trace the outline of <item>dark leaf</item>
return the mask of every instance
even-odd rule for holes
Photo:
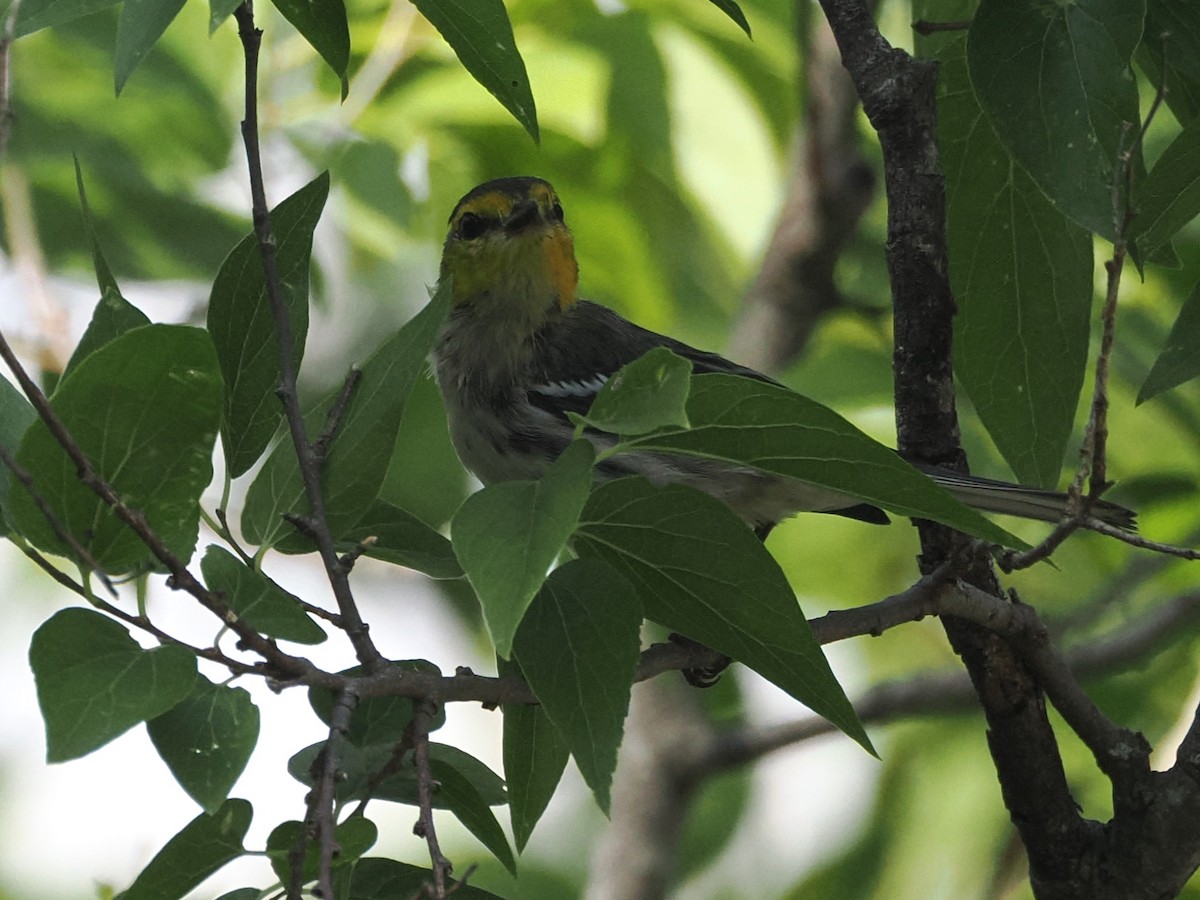
[[[259,732],[259,712],[245,689],[215,684],[201,675],[196,680],[191,693],[167,712],[147,722],[148,733],[159,754],[183,788],[206,812],[215,814],[244,769],[256,745]]]
[[[1146,10],[1144,0],[1076,0],[1067,4],[1049,0],[981,0],[968,34],[967,59],[973,87],[1001,142],[1063,213],[1089,230],[1113,239],[1117,215],[1113,200],[1114,171],[1119,154],[1131,148],[1139,124],[1137,87],[1129,69],[1131,56],[1140,39]],[[1118,179],[1118,189],[1123,191],[1124,179]]]
[[[206,584],[211,591],[223,593],[231,609],[256,630],[268,636],[303,644],[316,644],[326,640],[326,633],[303,609],[298,598],[282,589],[260,572],[250,567],[219,546],[209,545],[201,562],[201,570]]]
[[[205,331],[187,326],[153,324],[132,330],[97,349],[60,382],[51,403],[92,465],[131,509],[139,510],[170,551],[185,561],[192,556],[198,535],[199,497],[212,479],[212,451],[220,418],[221,382],[213,347]],[[103,570],[117,575],[155,562],[151,552],[93,491],[78,481],[77,467],[40,420],[29,427],[17,456],[62,525],[82,543]],[[25,490],[10,496],[12,523],[34,546],[56,555],[73,556]]]
[[[573,531],[591,485],[594,452],[590,442],[576,441],[554,462],[539,481],[511,481],[489,485],[466,500],[453,519],[451,529],[454,550],[480,600],[485,621],[497,652],[507,659],[511,653],[513,637],[522,618],[550,568]]]
[[[447,313],[451,294],[443,283],[430,302],[367,360],[323,466],[323,485],[328,520],[334,539],[340,539],[355,525],[376,499],[391,459],[405,403],[416,380],[427,368],[427,359]],[[304,515],[308,510],[294,449],[287,440],[274,450],[248,491],[241,524],[248,540],[258,544],[273,545],[283,552],[306,552],[314,547],[310,539],[297,535],[282,515],[287,512]],[[311,440],[320,434],[340,387],[304,419]]]
[[[340,549],[344,552],[359,542],[371,539],[365,554],[372,558],[417,570],[433,578],[442,579],[460,578],[463,573],[448,539],[408,512],[384,501],[377,500],[368,509],[358,523],[344,535],[344,543]]]
[[[284,408],[276,392],[281,378],[274,316],[267,292],[262,260],[256,236],[252,233],[241,240],[224,261],[213,285],[206,317],[226,386],[222,440],[229,476],[237,478],[257,461],[278,429]],[[325,172],[278,205],[270,214],[276,242],[276,263],[290,322],[294,366],[298,369],[303,357],[308,325],[309,268],[313,234],[328,195],[329,177]]]
[[[537,142],[539,136],[535,105],[524,63],[516,46],[507,12],[501,0],[415,0],[415,4],[424,17],[440,32],[469,73],[507,109]]]
[[[503,762],[513,833],[518,852],[522,851],[558,786],[570,755],[566,740],[541,705],[513,703],[503,706]],[[521,675],[520,667],[514,662],[497,657],[500,675]]]
[[[117,896],[116,900],[175,900],[182,897],[227,863],[246,853],[242,842],[252,819],[252,807],[246,800],[229,799],[213,814],[204,813],[194,819],[172,838],[139,875],[131,887]]]
[[[187,650],[170,644],[149,650],[141,648],[122,625],[97,612],[73,607],[56,613],[34,633],[28,657],[35,676],[39,704],[45,724],[48,762],[59,762],[80,757],[106,744],[140,722],[163,714],[189,695],[196,678],[196,660]]]
[[[871,743],[826,660],[779,566],[755,535],[720,502],[693,489],[676,485],[658,489],[642,478],[623,478],[598,486],[589,499],[573,542],[581,556],[604,560],[637,588],[647,618],[744,663],[822,716],[873,753]]]
[[[629,704],[630,690],[640,651],[641,604],[632,585],[614,569],[595,559],[575,559],[554,570],[539,590],[516,633],[512,650],[521,670],[550,719],[564,737],[601,810],[609,814],[610,789]]]

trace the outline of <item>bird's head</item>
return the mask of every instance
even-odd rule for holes
[[[571,234],[565,223],[563,209],[552,186],[540,178],[524,176],[491,180],[474,188],[459,201],[450,216],[448,233],[443,249],[441,277],[452,276],[454,308],[470,306],[479,314],[537,319],[565,309],[575,302],[578,273]]]

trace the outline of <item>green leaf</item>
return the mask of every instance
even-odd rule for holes
[[[376,499],[388,469],[407,398],[418,377],[427,370],[427,360],[448,311],[451,294],[448,279],[440,284],[431,301],[367,360],[321,471],[327,515],[334,538],[340,540],[358,521]],[[241,524],[247,539],[257,544],[273,544],[282,552],[305,552],[314,546],[308,538],[298,535],[283,518],[284,513],[306,514],[308,510],[294,449],[287,440],[274,450],[248,491]],[[339,387],[304,418],[309,436],[313,440],[325,426],[327,412],[340,392]]]
[[[63,377],[71,373],[81,362],[98,349],[121,335],[150,323],[149,318],[120,294],[106,289],[94,310],[89,324],[64,369]]]
[[[210,10],[209,33],[211,36],[223,22],[231,16],[243,0],[210,0]]]
[[[1154,363],[1138,394],[1137,405],[1200,375],[1200,283],[1198,283],[1184,302],[1167,340],[1166,345]]]
[[[102,295],[115,294],[120,295],[119,287],[103,254],[92,220],[81,168],[77,156],[73,155],[76,183],[85,230],[89,240],[97,282]],[[149,320],[147,319],[139,324],[147,324]]]
[[[334,837],[336,852],[331,861],[333,869],[355,862],[375,844],[378,836],[378,829],[372,821],[361,816],[353,816],[335,826]],[[300,821],[291,820],[279,823],[267,837],[266,852],[272,868],[282,884],[289,884],[291,871],[289,855],[297,843],[305,826]],[[303,882],[310,882],[318,876],[320,847],[318,841],[308,840],[303,865]]]
[[[564,737],[601,810],[609,814],[612,777],[629,707],[630,690],[640,653],[641,606],[634,587],[611,567],[595,559],[575,559],[554,570],[534,599],[517,632],[513,646],[514,655],[526,680],[548,715]]]
[[[23,0],[19,9],[15,25],[14,36],[21,37],[45,28],[63,24],[115,5],[120,0]]]
[[[258,888],[239,888],[221,895],[216,900],[260,900],[262,893]]]
[[[10,455],[14,456],[23,436],[33,422],[37,418],[37,414],[21,392],[7,378],[0,378],[0,443]],[[8,497],[12,483],[12,474],[7,466],[0,465],[0,506],[4,511],[5,521],[0,522],[0,533],[7,533]],[[18,487],[18,491],[24,491],[24,487]]]
[[[263,264],[255,234],[245,236],[224,260],[212,287],[206,322],[213,339],[226,388],[222,441],[229,475],[235,479],[249,469],[263,453],[283,418],[283,406],[276,392],[280,382],[280,367],[274,317],[266,287]],[[308,325],[309,273],[313,234],[328,196],[329,173],[323,173],[278,205],[270,214],[276,241],[276,262],[292,333],[293,364],[299,369],[303,356]]]
[[[1177,68],[1195,82],[1200,83],[1200,20],[1196,15],[1196,8],[1192,0],[1148,0],[1145,32],[1148,44],[1152,42],[1160,49],[1165,46],[1167,59],[1170,65]]]
[[[955,321],[955,370],[992,439],[1021,483],[1051,488],[1057,483],[1073,424],[1087,360],[1092,296],[1092,236],[1054,209],[1027,174],[1013,162],[986,121],[968,82],[963,39],[946,43],[939,58],[939,141],[947,184],[947,222],[951,280],[960,309]]]
[[[535,826],[554,795],[571,753],[566,740],[541,705],[514,703],[503,705],[503,767],[509,802],[512,828],[518,852],[523,850]],[[497,657],[499,674],[523,677],[518,664]]]
[[[205,331],[187,326],[154,324],[132,330],[94,351],[60,382],[51,403],[100,477],[106,480],[129,507],[140,511],[171,552],[185,561],[191,557],[198,535],[199,497],[212,479],[212,452],[220,417],[221,382],[213,347]],[[83,544],[101,568],[114,575],[155,562],[152,553],[97,495],[78,480],[77,468],[40,420],[29,427],[16,457],[64,527]],[[47,552],[72,557],[72,552],[53,530],[26,490],[10,496],[12,523],[32,544]]]
[[[1138,189],[1135,200],[1137,217],[1133,221],[1130,238],[1137,242],[1140,254],[1148,255],[1168,244],[1180,229],[1200,213],[1200,120],[1186,126],[1165,149]]]
[[[511,654],[513,637],[524,613],[574,529],[592,481],[593,448],[587,441],[575,441],[549,468],[540,481],[511,481],[490,485],[466,499],[452,520],[451,535],[455,552],[481,602],[484,619],[497,652],[507,659]]]
[[[868,437],[832,410],[784,387],[734,375],[706,374],[694,376],[686,413],[693,426],[690,430],[667,430],[631,440],[622,446],[631,450],[659,450],[740,463],[816,486],[819,499],[830,500],[825,489],[880,505],[901,515],[938,521],[986,540],[1010,546],[1024,546],[1022,542],[971,509],[965,507],[883,445]]]
[[[346,77],[350,53],[350,41],[346,10],[342,0],[273,0],[274,5],[321,56],[341,81],[343,101],[347,95],[348,85]]]
[[[420,896],[434,879],[430,871],[386,858],[365,858],[356,862],[352,868],[340,869],[335,879],[335,892],[339,900],[395,900],[395,898]],[[446,881],[448,895],[452,889],[455,900],[502,900],[498,896],[468,884],[461,884],[450,877]]]
[[[437,784],[436,793],[442,804],[454,814],[459,820],[501,863],[515,878],[516,872],[515,861],[502,829],[484,798],[467,777],[457,771],[454,766],[443,760],[431,760],[430,771]]]
[[[657,347],[618,371],[602,386],[586,416],[568,414],[576,424],[584,423],[600,430],[620,435],[638,435],[666,426],[689,427],[685,407],[690,387],[692,364],[665,347]]]
[[[223,593],[231,609],[256,630],[265,635],[302,644],[321,644],[327,637],[324,631],[303,609],[298,598],[284,590],[260,572],[245,564],[231,553],[216,545],[209,545],[200,564],[205,583],[211,591]]]
[[[381,743],[390,747],[401,740],[412,717],[413,710],[411,698],[394,696],[379,696],[362,698],[353,711],[345,738],[359,748]],[[333,692],[325,688],[314,686],[309,688],[308,697],[310,705],[322,722],[330,725],[334,702]],[[440,677],[440,670],[430,661],[417,659],[388,662],[389,666],[405,671]],[[446,715],[442,705],[430,723],[429,730],[434,731],[445,725]],[[356,666],[338,673],[348,677],[357,677],[366,674],[361,666]]]
[[[70,372],[85,358],[101,346],[129,331],[150,323],[149,318],[124,298],[102,251],[92,220],[80,166],[77,157],[75,161],[76,182],[84,224],[90,244],[94,267],[101,296],[89,324],[60,377],[64,377]]]
[[[470,75],[493,95],[517,120],[536,142],[540,139],[534,101],[524,63],[516,46],[510,21],[502,0],[414,0],[415,5],[424,17],[441,33]]]
[[[873,753],[871,743],[826,660],[778,564],[753,533],[724,504],[693,489],[677,485],[658,488],[641,478],[622,478],[598,486],[585,507],[573,543],[580,555],[605,561],[637,588],[647,618],[742,662],[815,711]]]
[[[1131,148],[1139,124],[1137,87],[1128,65],[1141,37],[1146,8],[1144,0],[981,0],[968,34],[967,57],[971,80],[979,99],[1002,143],[1061,211],[1082,226],[1111,240],[1116,235],[1113,193],[1114,172],[1119,153]],[[1124,191],[1124,179],[1118,179],[1118,190]]]
[[[363,799],[370,793],[371,798],[416,806],[419,801],[415,771],[410,757],[380,784],[374,783],[379,773],[386,767],[394,767],[393,758],[396,742],[370,744],[362,747],[348,743],[343,745],[338,780],[335,791],[338,802],[350,802]],[[507,800],[503,781],[483,763],[469,754],[449,745],[429,742],[430,759],[446,763],[468,780],[488,806],[503,805]],[[311,787],[315,782],[311,769],[325,742],[317,742],[299,751],[288,760],[288,773],[299,782]],[[432,801],[435,808],[449,808],[444,799],[435,794]]]
[[[185,0],[124,0],[118,23],[115,53],[115,91],[119,94],[130,75],[162,35],[183,6]]]
[[[242,799],[229,799],[213,814],[201,813],[171,839],[138,876],[131,887],[117,896],[116,900],[178,900],[227,863],[246,853],[243,842],[252,818],[252,804]]]
[[[190,652],[172,644],[146,650],[137,644],[122,625],[93,610],[70,608],[56,613],[35,632],[28,652],[36,683],[38,700],[45,724],[48,762],[59,762],[80,757],[108,743],[138,723],[168,711],[189,694],[196,679],[196,661]]]
[[[463,573],[449,540],[413,515],[385,501],[377,500],[372,504],[359,522],[345,534],[339,549],[344,553],[362,540],[373,539],[364,554],[369,557],[416,570],[436,579],[452,579],[461,577]]]
[[[750,26],[743,12],[737,3],[732,0],[710,0],[713,4],[723,12],[743,30],[748,37],[752,37]]]
[[[215,814],[244,769],[256,745],[259,732],[259,711],[244,689],[215,684],[199,675],[190,694],[167,712],[147,722],[149,736],[159,754],[185,791],[208,813]]]

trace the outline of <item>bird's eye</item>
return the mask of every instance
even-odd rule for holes
[[[468,212],[463,214],[459,220],[457,231],[460,238],[470,240],[480,237],[487,229],[487,223],[484,218],[476,214]]]
[[[564,221],[564,212],[561,204],[556,200],[551,209],[551,217],[553,221],[560,222]]]

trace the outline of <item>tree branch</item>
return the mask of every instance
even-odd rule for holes
[[[262,32],[254,24],[251,0],[245,0],[234,12],[245,57],[245,117],[242,123],[242,136],[246,150],[252,199],[254,227],[263,264],[265,284],[273,315],[280,368],[279,395],[282,401],[310,511],[307,523],[309,532],[315,542],[338,606],[343,628],[353,645],[359,662],[370,670],[382,666],[385,661],[369,636],[367,627],[361,618],[349,584],[348,573],[340,564],[328,523],[321,484],[320,459],[316,447],[308,438],[298,398],[291,323],[277,267],[275,252],[276,243],[266,199],[259,144],[257,110],[257,64]],[[348,379],[345,395],[354,383]]]

